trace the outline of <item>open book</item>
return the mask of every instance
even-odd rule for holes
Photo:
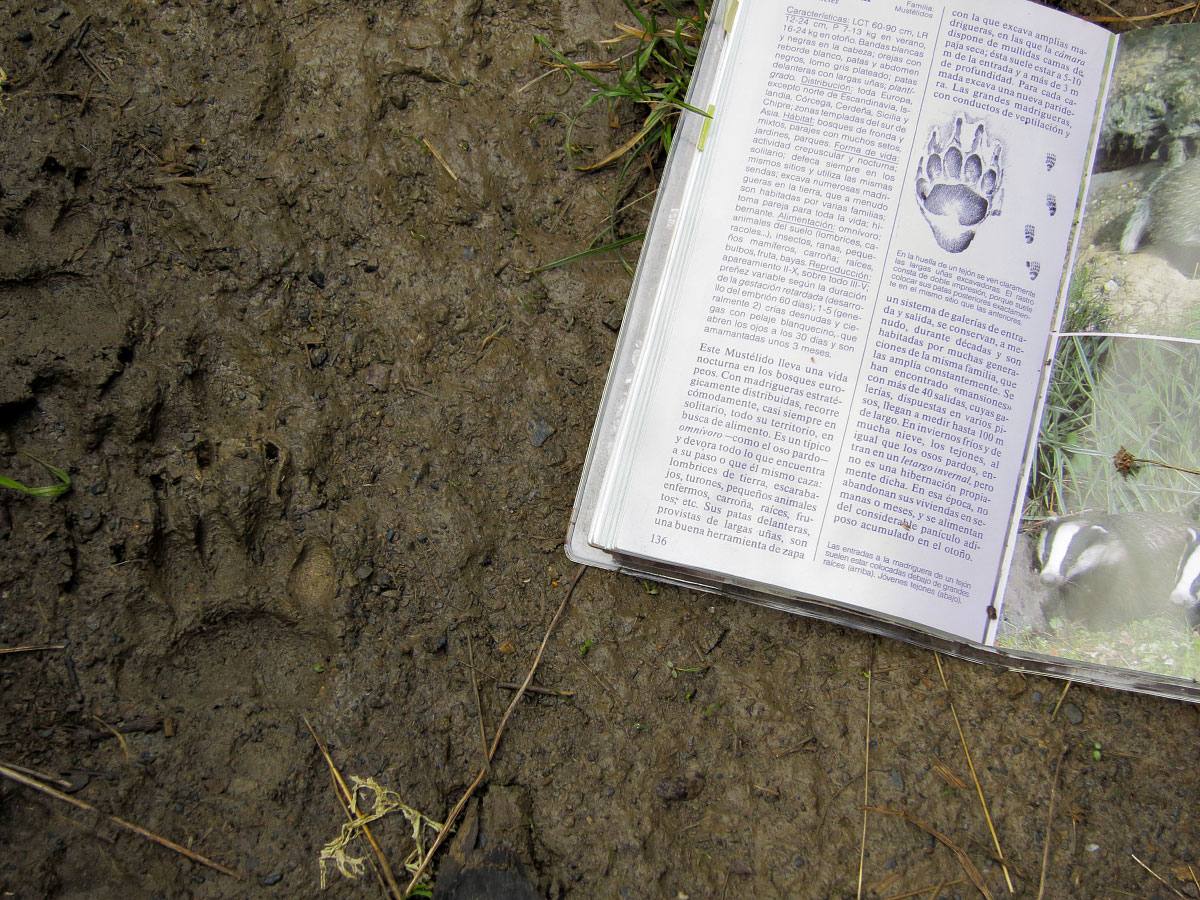
[[[726,593],[1014,667],[1179,697],[1199,697],[1200,549],[1200,187],[1200,103],[1189,89],[1200,72],[1200,25],[1151,29],[1124,36],[1022,0],[757,0],[719,5],[713,13],[688,101],[710,115],[685,114],[659,193],[578,493],[566,549],[578,561]]]

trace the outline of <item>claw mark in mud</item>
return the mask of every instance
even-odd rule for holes
[[[1031,224],[1027,224],[1024,228],[1024,238],[1026,243],[1033,243],[1035,236],[1035,227]]]
[[[945,129],[947,136],[944,141],[938,127],[933,128],[923,156],[919,159],[916,182],[917,203],[939,246],[950,253],[964,252],[974,239],[977,227],[990,215],[999,215],[1004,170],[1002,164],[1003,145],[988,134],[985,123],[958,116]]]
[[[1026,265],[1029,273],[1030,280],[1036,280],[1040,272],[1040,263],[1037,261],[1026,261]]]
[[[1054,216],[1057,211],[1057,201],[1055,195],[1051,194],[1047,194],[1046,199],[1046,205],[1050,216]]]

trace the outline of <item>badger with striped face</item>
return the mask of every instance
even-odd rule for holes
[[[1187,615],[1189,627],[1196,628],[1200,623],[1200,528],[1190,527],[1188,530],[1189,538],[1181,558],[1176,575],[1175,585],[1170,597],[1172,603],[1183,608]]]
[[[1171,612],[1169,597],[1179,604],[1171,590],[1187,592],[1178,585],[1184,574],[1180,560],[1193,530],[1187,521],[1168,513],[1130,512],[1126,513],[1084,513],[1048,520],[1040,536],[1035,552],[1035,567],[1042,585],[1052,592],[1047,602],[1047,619],[1058,615],[1096,628]],[[1200,576],[1200,550],[1195,551],[1194,576]]]
[[[1052,520],[1044,528],[1037,546],[1036,562],[1041,582],[1048,587],[1057,588],[1069,583],[1076,583],[1090,574],[1119,564],[1129,556],[1121,539],[1102,522],[1081,517],[1066,517]]]

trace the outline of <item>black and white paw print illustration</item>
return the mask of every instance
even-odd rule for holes
[[[1053,217],[1057,211],[1057,201],[1054,194],[1047,194],[1046,199],[1046,205],[1050,216]]]
[[[962,252],[971,244],[978,228],[989,215],[999,215],[1004,171],[1002,161],[1003,145],[989,134],[985,123],[957,115],[953,122],[943,128],[933,128],[917,169],[916,192],[918,205],[940,248],[952,253]]]
[[[1056,155],[1050,151],[1045,157],[1045,166],[1047,172],[1051,171],[1054,167],[1056,163]]]
[[[1024,239],[1026,243],[1033,243],[1036,231],[1035,226],[1031,224],[1024,225]]]
[[[1036,261],[1026,261],[1026,264],[1030,280],[1036,280],[1040,272],[1041,267],[1039,262],[1035,260]]]

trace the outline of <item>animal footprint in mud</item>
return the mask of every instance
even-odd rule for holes
[[[332,622],[334,615],[334,601],[336,593],[336,563],[332,549],[323,541],[314,539],[307,542],[299,552],[287,579],[285,600],[282,611],[290,622],[313,628],[323,627]]]
[[[977,227],[990,215],[999,215],[1003,175],[1001,143],[988,135],[985,123],[958,116],[946,128],[945,139],[937,127],[933,128],[917,168],[916,191],[918,205],[940,248],[952,253],[964,252],[974,239]]]
[[[1050,216],[1054,216],[1057,211],[1057,201],[1055,195],[1049,193],[1046,197],[1046,205]]]
[[[1026,261],[1026,265],[1029,273],[1030,280],[1036,280],[1040,272],[1040,263],[1037,261]]]
[[[1026,243],[1033,243],[1035,236],[1035,227],[1031,223],[1024,226],[1024,238]]]
[[[1053,153],[1047,153],[1045,157],[1045,165],[1047,171],[1051,171],[1054,167],[1056,163],[1056,155]]]

